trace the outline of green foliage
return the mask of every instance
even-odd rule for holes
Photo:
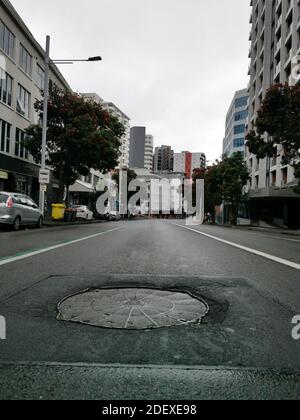
[[[50,84],[49,93],[48,114],[47,149],[47,165],[53,168],[55,177],[66,187],[72,185],[79,177],[88,175],[91,168],[105,173],[116,167],[118,163],[120,140],[124,133],[124,127],[118,120],[107,112],[99,105],[93,102],[87,102],[78,95],[60,90],[54,85]],[[38,125],[31,125],[26,132],[26,146],[38,164],[41,161],[42,128]],[[43,100],[35,102],[35,109],[42,121],[43,115]]]
[[[269,89],[259,111],[254,130],[250,131],[247,137],[247,145],[250,152],[256,155],[260,159],[277,155],[277,145],[282,145],[284,149],[283,164],[288,164],[294,167],[296,179],[299,179],[299,185],[296,192],[300,193],[300,165],[298,161],[300,158],[300,86],[289,87],[288,85],[276,84]],[[266,132],[270,137],[270,141],[266,142],[264,138]]]
[[[214,214],[215,212],[215,206],[221,205],[224,202],[232,207],[233,211],[237,213],[238,206],[241,202],[243,198],[243,188],[249,180],[249,171],[243,157],[243,154],[239,152],[229,157],[224,156],[222,161],[218,161],[212,166],[204,170],[194,171],[194,181],[197,179],[205,179],[205,203],[206,210]]]
[[[213,181],[215,173],[216,166],[206,169],[195,169],[193,173],[193,181],[194,183],[193,188],[193,192],[194,200],[193,204],[196,205],[196,185],[195,183],[197,179],[204,179],[205,183],[204,185],[205,193],[205,211],[206,213],[210,212],[211,214],[215,214],[215,206],[220,204],[220,199],[217,193],[214,188],[215,184]]]
[[[215,178],[216,182],[217,191],[220,198],[226,203],[231,204],[237,207],[242,200],[243,196],[243,190],[244,186],[249,182],[250,176],[248,168],[244,160],[244,157],[242,153],[239,152],[234,154],[230,157],[224,157],[222,161],[217,165]]]
[[[127,171],[127,196],[128,202],[133,195],[135,195],[135,192],[129,191],[128,189],[130,182],[136,179],[137,177],[136,173],[133,170],[129,169],[123,169],[123,172]],[[112,179],[115,181],[119,189],[119,181],[120,179],[119,174],[119,170],[115,170],[113,174]]]

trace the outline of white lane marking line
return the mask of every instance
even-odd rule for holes
[[[295,269],[300,270],[300,264],[295,263],[275,256],[266,253],[241,245],[228,241],[200,231],[177,224],[174,223],[173,225],[177,226],[182,228],[196,233],[209,238],[220,242],[225,244],[245,251],[262,257],[273,261],[292,268]]]
[[[0,266],[1,266],[15,262],[20,260],[25,259],[54,250],[85,241],[101,236],[105,234],[113,232],[121,229],[124,227],[120,227],[102,232],[97,234],[89,235],[89,236],[70,241],[55,245],[44,248],[39,250],[26,253],[26,251],[20,255],[12,257],[5,258],[2,260],[0,260]]]

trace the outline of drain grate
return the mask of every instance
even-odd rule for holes
[[[58,320],[73,322],[94,326],[115,329],[129,329],[136,330],[151,329],[184,325],[199,324],[209,311],[209,307],[203,300],[193,297],[188,293],[177,292],[164,290],[133,288],[128,288],[124,289],[91,289],[66,298],[61,301],[58,306]]]

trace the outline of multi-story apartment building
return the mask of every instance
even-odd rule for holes
[[[174,152],[171,147],[171,146],[162,145],[161,147],[156,147],[155,150],[153,162],[154,171],[155,173],[164,172],[173,172]]]
[[[223,155],[231,156],[233,153],[240,152],[244,154],[245,148],[245,142],[246,120],[248,116],[248,108],[247,110],[249,96],[247,89],[243,89],[236,92],[232,101],[226,117],[226,122],[225,135],[223,143]]]
[[[0,84],[0,190],[8,190],[13,192],[26,193],[38,202],[39,196],[39,169],[26,149],[24,131],[29,125],[38,123],[38,116],[34,109],[35,101],[42,98],[41,92],[44,87],[44,60],[45,52],[35,39],[26,25],[8,0],[0,0],[0,64],[2,68],[0,73],[1,77]],[[71,89],[56,66],[51,64],[50,73],[50,79],[61,89]],[[59,186],[53,179],[47,191],[48,201],[56,200],[59,193]]]
[[[179,173],[183,173],[188,178],[192,178],[193,172],[195,169],[206,168],[206,157],[204,153],[193,153],[186,151],[174,154],[174,158],[173,171]]]
[[[83,93],[82,96],[88,101],[93,101],[101,105],[103,109],[107,110],[109,112],[113,115],[118,118],[118,120],[122,123],[125,128],[125,133],[121,140],[119,166],[125,167],[129,167],[130,142],[130,118],[113,103],[111,102],[104,101],[100,96],[95,93]]]
[[[153,157],[154,143],[154,139],[152,135],[146,135],[145,144],[145,150],[144,165],[145,169],[148,169],[149,171],[153,171]]]
[[[123,125],[125,129],[125,133],[121,140],[120,157],[119,162],[119,166],[125,168],[129,168],[130,142],[130,118],[113,103],[104,101],[102,104],[103,108],[119,119],[119,120]]]
[[[252,26],[250,36],[251,46],[249,56],[251,60],[249,71],[250,80],[249,87],[249,116],[247,122],[248,131],[253,127],[257,114],[267,90],[273,83],[288,83],[292,85],[297,82],[293,77],[294,60],[300,53],[300,0],[251,0],[252,11],[250,22]],[[278,146],[278,153],[272,158],[259,160],[246,149],[246,158],[251,174],[251,182],[247,189],[249,195],[252,220],[263,220],[283,226],[300,226],[300,198],[292,191],[297,182],[294,176],[294,171],[292,167],[282,165],[282,156],[284,152],[283,148]]]

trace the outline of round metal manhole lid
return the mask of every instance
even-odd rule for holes
[[[189,293],[150,289],[126,288],[128,289],[93,289],[82,292],[66,298],[59,303],[58,308],[58,320],[73,322],[94,326],[115,329],[128,329],[137,330],[150,329],[195,324],[199,324],[209,311],[209,307],[203,300],[192,297]]]

